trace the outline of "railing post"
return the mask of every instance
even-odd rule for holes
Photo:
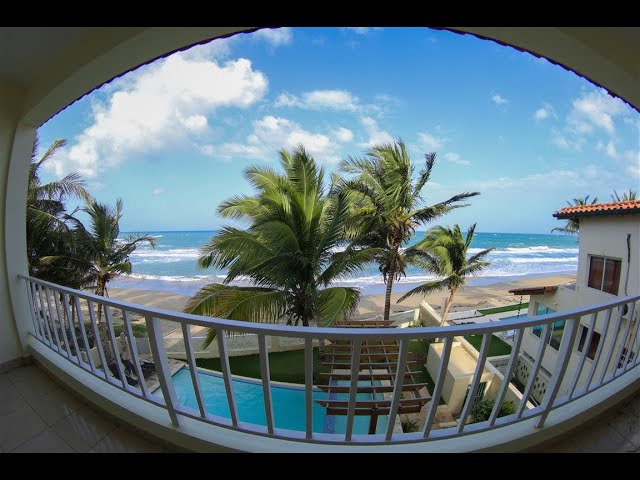
[[[482,377],[483,376],[486,360],[491,343],[493,335],[491,332],[483,335],[482,343],[481,346],[472,383],[469,389],[467,397],[458,421],[457,433],[462,433],[464,429],[467,420],[475,401],[475,397]]]
[[[545,350],[548,343],[551,329],[551,323],[545,323],[541,333],[535,361],[521,401],[517,409],[516,413],[518,420],[522,416],[529,398],[533,389],[536,379],[543,361]]]
[[[178,427],[179,423],[176,412],[177,400],[175,389],[172,380],[169,366],[164,345],[160,321],[158,318],[147,316],[145,318],[150,344],[159,381],[168,413],[174,426]]]
[[[124,309],[121,309],[124,324],[127,338],[128,338],[133,363],[136,370],[136,374],[139,380],[139,386],[143,397],[147,398],[149,394],[143,372],[141,368],[140,359],[138,352],[136,339],[133,333],[130,320],[128,316],[128,312]]]
[[[516,365],[524,332],[522,328],[517,331],[516,335],[507,367],[507,368],[503,377],[503,381],[498,395],[496,398],[493,409],[489,418],[489,427],[494,425],[500,410],[503,401],[510,384],[510,380]]]
[[[409,340],[403,339],[400,343],[400,347],[398,361],[396,370],[395,381],[391,404],[389,413],[385,439],[388,443],[392,439],[393,431],[398,410],[400,405],[400,401],[404,380],[404,375],[406,368],[406,364],[408,353],[408,349]]]
[[[305,338],[305,412],[306,416],[305,420],[306,430],[306,439],[312,439],[313,435],[313,338]]]
[[[626,371],[632,367],[637,361],[640,356],[640,348],[638,348],[638,353],[634,352],[634,348],[636,345],[636,340],[638,340],[638,334],[640,330],[640,314],[638,314],[636,319],[636,323],[634,329],[632,333],[631,341],[629,347],[627,357],[627,361],[625,365],[624,370]],[[630,315],[629,320],[630,321],[634,320]],[[634,359],[631,358],[631,355],[635,355]],[[637,306],[637,301],[633,304]]]
[[[449,362],[453,341],[453,337],[446,336],[444,342],[438,375],[431,400],[431,404],[429,410],[423,429],[423,438],[428,438],[430,434],[432,425],[434,420],[438,405],[441,396]]]
[[[542,403],[542,413],[534,427],[539,429],[543,427],[547,417],[550,412],[565,375],[577,334],[578,326],[580,322],[580,317],[569,319],[565,321],[565,327],[562,344],[549,387]],[[569,328],[567,329],[567,323]]]
[[[259,334],[258,339],[260,366],[263,390],[263,400],[268,433],[273,435],[274,431],[274,420],[272,400],[270,380],[270,376],[268,352],[266,344],[266,339],[263,334]]]
[[[27,291],[27,296],[29,300],[30,313],[31,313],[34,329],[34,336],[40,340],[41,336],[38,323],[39,322],[36,316],[34,305],[34,298],[33,293],[31,289],[32,284],[29,280],[25,280],[25,284]]]
[[[182,331],[189,369],[196,398],[200,414],[203,419],[207,416],[205,404],[204,400],[202,396],[202,391],[194,353],[192,343],[191,333],[189,324],[185,322],[186,323],[182,323]]]
[[[625,329],[619,347],[616,351],[616,355],[614,358],[614,367],[612,375],[614,377],[621,374],[625,372],[624,363],[621,368],[621,372],[617,374],[618,369],[618,365],[622,357],[629,334],[630,333],[631,321],[635,312],[635,307],[636,303],[633,302],[629,311],[628,310],[628,315]]]
[[[350,390],[348,406],[347,421],[345,432],[345,441],[350,442],[352,436],[355,412],[357,393],[357,389],[359,377],[359,366],[361,351],[361,346],[362,342],[360,338],[352,339],[352,353],[350,373],[351,377],[350,384]]]
[[[239,422],[238,409],[237,409],[233,387],[232,376],[227,349],[227,343],[224,331],[221,329],[216,329],[216,338],[218,343],[219,355],[223,376],[230,415],[233,426],[238,428]]]
[[[579,391],[580,395],[587,393],[589,390],[593,379],[596,372],[608,333],[610,322],[611,317],[613,312],[613,308],[608,308],[605,316],[603,329],[602,332],[603,332],[599,341],[589,374],[586,381],[584,388]]]
[[[597,311],[591,315],[589,327],[589,331],[586,338],[580,357],[579,363],[576,369],[573,380],[570,387],[568,398],[571,399],[574,394],[582,372],[589,348],[591,341],[594,332],[597,319]],[[578,327],[580,324],[579,319],[578,321]],[[576,329],[577,332],[577,326]]]

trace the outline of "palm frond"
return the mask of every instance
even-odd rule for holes
[[[332,326],[350,316],[356,308],[360,298],[360,293],[357,289],[345,287],[332,287],[321,290],[318,294],[318,311],[319,323],[323,326]]]

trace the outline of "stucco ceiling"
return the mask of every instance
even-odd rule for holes
[[[0,79],[11,83],[25,85],[31,84],[36,78],[64,54],[65,50],[80,40],[91,29],[86,27],[2,27],[0,31]]]

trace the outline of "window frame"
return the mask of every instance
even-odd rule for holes
[[[589,254],[588,271],[586,282],[586,287],[616,296],[617,296],[620,289],[620,279],[622,276],[622,259],[600,255]],[[615,293],[611,291],[605,290],[605,284],[607,277],[608,268],[607,267],[611,262],[615,266],[617,262],[617,278],[615,284]],[[591,286],[592,268],[594,259],[599,259],[603,261],[600,283],[600,287]],[[614,272],[614,279],[615,275],[615,269]]]
[[[587,360],[594,361],[599,346],[602,339],[602,334],[594,329],[593,333],[591,337],[590,344],[587,349],[586,356]],[[578,335],[578,340],[576,348],[576,352],[582,353],[585,346],[586,340],[589,333],[589,327],[580,323],[581,329]],[[591,347],[596,339],[597,335],[597,342],[595,343],[595,347],[592,352],[591,351]],[[592,358],[589,353],[593,353],[593,357]]]
[[[560,320],[553,323],[547,342],[548,345],[555,350],[558,351],[563,337],[564,328],[566,324],[566,320]],[[535,308],[535,316],[543,315],[551,313],[556,313],[556,311],[550,307],[536,301]],[[538,325],[531,327],[531,334],[539,338],[540,340],[544,325]],[[558,330],[562,330],[562,334],[557,342],[555,346],[556,339],[553,334]],[[541,308],[539,307],[544,307],[545,312],[540,312]],[[563,325],[555,325],[561,323]]]

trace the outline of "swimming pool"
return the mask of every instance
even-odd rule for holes
[[[305,431],[306,427],[305,406],[305,387],[272,382],[271,387],[274,421],[276,428]],[[264,409],[262,382],[257,380],[233,377],[232,384],[240,421],[263,425],[266,425],[266,417]],[[208,413],[226,418],[230,417],[223,377],[221,373],[199,370],[198,371],[203,399]],[[346,428],[346,416],[326,416],[326,409],[313,401],[313,432],[344,433]],[[198,410],[198,406],[188,367],[184,367],[172,376],[178,402],[188,407]],[[367,434],[370,417],[357,415],[354,419],[354,434]],[[332,394],[330,398],[328,394],[318,389],[314,389],[313,400],[333,399],[348,400],[348,394]],[[377,434],[385,431],[387,416],[379,416],[377,424]],[[372,399],[370,394],[358,394],[358,400]],[[338,383],[338,385],[349,385],[347,381]],[[379,399],[383,396],[378,394]]]

